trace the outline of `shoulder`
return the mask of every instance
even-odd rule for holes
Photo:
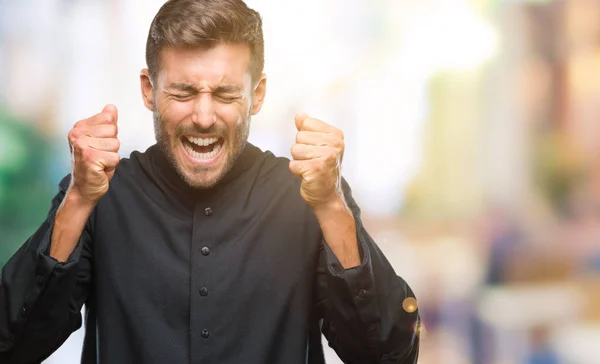
[[[278,186],[279,188],[284,187],[294,187],[299,186],[300,180],[290,171],[289,166],[290,159],[286,157],[276,155],[272,152],[268,150],[264,151],[257,147],[253,147],[257,149],[257,157],[255,163],[258,173],[257,178],[257,182],[267,184],[273,184]]]
[[[109,188],[109,195],[111,192],[135,190],[147,188],[151,185],[156,178],[156,167],[153,162],[151,157],[152,151],[152,147],[144,151],[133,150],[128,156],[123,156],[115,169],[114,175],[110,181]]]
[[[122,157],[119,162],[115,170],[115,178],[125,178],[137,176],[140,172],[142,173],[146,172],[151,173],[154,165],[152,158],[154,146],[153,146],[144,151],[140,151],[136,150],[132,151],[128,157]]]

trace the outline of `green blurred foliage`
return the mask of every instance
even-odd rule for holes
[[[56,184],[51,173],[52,169],[53,152],[51,143],[30,124],[16,119],[0,106],[0,266],[3,266],[10,257],[39,226],[47,214],[51,199],[56,191]]]

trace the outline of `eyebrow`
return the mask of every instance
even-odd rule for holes
[[[172,83],[166,88],[170,89],[174,89],[180,91],[189,92],[193,92],[197,93],[198,91],[198,89],[194,86],[189,84],[181,83]]]
[[[173,83],[168,86],[168,89],[174,89],[180,91],[194,93],[199,93],[198,88],[192,85],[184,83]],[[213,90],[214,93],[222,93],[227,94],[234,93],[238,93],[242,92],[242,88],[238,86],[234,85],[222,85]]]
[[[218,86],[214,91],[216,93],[225,93],[223,94],[239,93],[243,91],[244,90],[240,87],[235,85],[220,85],[222,86]]]

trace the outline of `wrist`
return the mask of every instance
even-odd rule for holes
[[[358,247],[358,242],[354,217],[342,194],[324,203],[313,207],[317,219],[323,233],[323,237],[326,243],[331,249],[344,269],[355,267],[361,265],[360,253]]]
[[[346,203],[344,196],[340,193],[336,193],[335,195],[321,203],[317,204],[312,207],[314,211],[318,218],[321,216],[325,216],[338,215],[342,213],[351,214],[350,210]]]
[[[86,198],[81,194],[78,188],[73,185],[72,184],[67,191],[63,202],[63,206],[67,205],[79,211],[83,212],[87,211],[91,213],[95,207],[97,203],[97,201]]]
[[[89,217],[92,213],[97,203],[83,198],[77,189],[72,186],[68,190],[62,202],[55,215],[49,255],[60,262],[66,262],[74,250],[84,229]]]

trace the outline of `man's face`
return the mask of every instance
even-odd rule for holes
[[[219,44],[210,48],[183,49],[169,48],[162,49],[161,68],[153,85],[151,85],[146,70],[142,71],[142,90],[146,106],[153,111],[155,131],[157,142],[182,178],[189,186],[196,188],[209,188],[217,184],[231,168],[247,143],[251,116],[259,111],[265,93],[266,83],[264,77],[255,85],[248,70],[251,55],[249,46],[245,44]]]

